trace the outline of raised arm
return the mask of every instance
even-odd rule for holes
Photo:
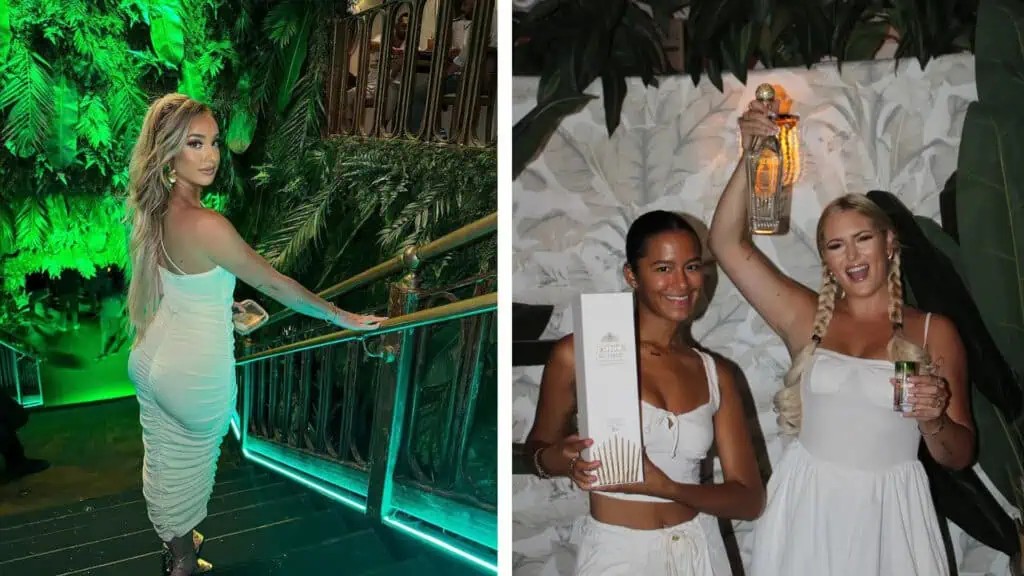
[[[745,298],[784,341],[792,354],[802,348],[809,338],[816,306],[817,294],[783,274],[753,243],[747,215],[748,199],[745,159],[741,157],[718,203],[709,232],[709,248],[723,270]],[[748,150],[753,137],[776,134],[777,128],[769,116],[769,109],[755,101],[739,121],[743,142],[743,149]]]
[[[363,330],[376,328],[383,318],[372,316],[363,316],[342,310],[308,290],[291,278],[280,273],[242,239],[232,224],[217,212],[205,210],[197,213],[195,225],[196,239],[210,260],[257,290],[295,311],[314,318],[328,321],[345,328]]]

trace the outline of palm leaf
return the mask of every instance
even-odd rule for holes
[[[313,11],[307,11],[303,16],[297,36],[291,40],[285,51],[283,76],[279,88],[277,102],[277,113],[283,113],[291,100],[292,94],[306,58],[309,35],[312,24]]]
[[[45,206],[38,198],[32,197],[24,201],[18,214],[16,227],[17,243],[29,249],[39,250],[44,244],[47,236],[52,228]]]
[[[3,137],[9,140],[14,152],[21,157],[28,157],[37,151],[39,143],[45,138],[48,128],[48,121],[53,109],[53,90],[48,63],[39,55],[28,50],[25,46],[15,43],[12,47],[2,90],[0,90],[0,110],[10,107],[6,125],[3,132]]]
[[[105,148],[111,145],[111,132],[110,121],[107,110],[99,96],[88,94],[81,99],[79,120],[76,129],[93,148]]]
[[[51,130],[47,145],[47,157],[54,168],[61,170],[69,166],[74,162],[77,151],[77,134],[76,127],[79,117],[79,96],[76,86],[66,77],[61,76],[54,90],[54,112],[51,117]]]
[[[110,125],[112,133],[116,138],[130,141],[134,139],[139,127],[138,119],[142,117],[147,106],[146,94],[135,84],[122,77],[117,77],[110,88]]]
[[[281,221],[281,226],[269,241],[260,246],[260,250],[268,261],[276,268],[287,270],[295,268],[301,255],[307,251],[310,246],[318,242],[326,227],[327,216],[336,200],[335,194],[340,187],[336,185],[324,186],[307,199],[297,204]]]

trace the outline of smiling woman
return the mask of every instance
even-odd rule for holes
[[[592,439],[567,434],[576,404],[574,343],[572,333],[557,342],[544,369],[534,424],[526,443],[540,477],[567,476],[581,489],[590,491],[590,515],[583,520],[576,575],[664,575],[680,573],[705,576],[729,574],[728,558],[714,518],[753,519],[761,512],[764,495],[741,402],[731,371],[688,343],[683,329],[691,322],[705,282],[701,244],[694,229],[679,215],[657,210],[638,217],[627,232],[624,275],[635,296],[639,350],[641,416],[644,444],[644,482],[637,484],[594,487],[595,472],[603,463],[581,459],[580,451],[591,446]],[[721,483],[701,484],[699,469],[713,442],[716,446],[725,479]]]
[[[341,310],[275,270],[239,236],[232,225],[221,215],[204,207],[200,201],[203,189],[214,181],[220,159],[219,127],[208,107],[181,94],[169,94],[154,102],[145,117],[131,160],[128,206],[132,221],[130,251],[133,271],[128,296],[128,310],[136,338],[127,364],[139,404],[144,447],[143,489],[149,517],[164,545],[164,574],[183,576],[209,571],[213,566],[197,556],[204,537],[194,529],[206,516],[222,439],[227,433],[236,398],[234,343],[232,312],[236,277],[298,312],[353,330],[373,330],[383,318],[357,315]]]
[[[868,574],[949,574],[938,520],[923,466],[917,459],[922,442],[937,463],[956,470],[969,466],[974,456],[974,428],[968,405],[964,348],[956,329],[948,319],[903,306],[899,244],[892,221],[866,195],[844,194],[825,207],[817,227],[817,249],[822,262],[822,286],[817,294],[781,273],[752,242],[747,221],[746,172],[741,164],[734,172],[716,208],[710,232],[710,248],[736,287],[786,344],[794,360],[775,399],[780,430],[791,439],[769,482],[766,511],[755,528],[750,572],[755,575],[822,574],[849,576]],[[756,100],[739,120],[744,146],[748,149],[754,136],[773,134],[778,130],[771,118],[774,110]],[[907,378],[912,387],[906,401],[893,408],[896,368],[915,364],[925,369]]]

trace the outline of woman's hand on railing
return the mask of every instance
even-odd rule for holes
[[[346,329],[364,331],[373,330],[379,328],[381,323],[389,318],[379,316],[355,314],[341,309],[333,306],[334,314],[330,322],[340,327]]]

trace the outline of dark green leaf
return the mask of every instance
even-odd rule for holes
[[[978,13],[975,59],[978,99],[990,107],[1019,109],[1024,88],[1024,35],[1024,5],[1014,0],[989,0],[981,4]]]
[[[624,75],[616,66],[608,66],[602,76],[602,83],[606,125],[608,136],[612,136],[620,123],[622,107],[627,93],[627,86]]]
[[[852,40],[852,36],[859,25],[870,24],[865,18],[865,11],[871,0],[853,0],[848,2],[836,2],[834,6],[835,13],[831,41],[831,53],[841,58],[837,65],[841,68],[842,59],[850,59],[848,45]]]
[[[707,72],[708,78],[719,91],[723,91],[723,83],[721,62],[718,56],[709,56],[706,63],[707,67]]]
[[[577,96],[570,96],[539,104],[525,116],[517,122],[513,129],[512,139],[513,145],[513,179],[517,177],[545,146],[549,138],[558,127],[563,119],[582,110],[594,97],[586,94]]]
[[[170,64],[177,65],[182,61],[184,54],[184,28],[180,16],[174,6],[162,4],[157,7],[150,21],[150,32],[151,40],[154,50],[159,57]]]
[[[77,151],[77,136],[76,127],[79,115],[79,96],[75,86],[67,77],[61,77],[54,89],[54,109],[51,118],[51,127],[47,145],[47,157],[54,168],[61,170],[71,165],[74,161]]]
[[[1020,384],[996,348],[975,305],[977,298],[972,298],[949,257],[928,240],[930,236],[940,237],[944,234],[933,221],[916,217],[891,193],[872,191],[867,194],[894,222],[903,254],[902,273],[919,309],[944,315],[957,327],[964,345],[971,388],[974,392],[972,401],[979,440],[979,463],[1004,497],[1012,499],[1012,479],[1007,476],[1003,467],[1012,455],[1012,447],[999,428],[999,412],[1012,419],[1019,415],[1022,403]],[[971,470],[951,471],[935,464],[923,448],[920,456],[928,473],[934,500],[942,515],[954,521],[972,536],[993,547],[1007,552],[1017,545],[1016,533],[1011,522]],[[938,243],[950,248],[948,236]],[[953,245],[955,253],[961,251]]]
[[[245,152],[252,142],[256,126],[256,118],[244,100],[236,103],[232,110],[228,128],[225,139],[229,148],[233,153],[240,154]]]
[[[1024,149],[1024,115],[1015,109],[1000,111],[986,104],[970,103],[964,125],[958,161],[956,206],[960,245],[970,258],[964,258],[965,276],[988,328],[1003,355],[1020,374],[1024,374],[1024,290],[1024,162],[1020,162],[1020,151]]]
[[[278,90],[277,113],[283,113],[291,101],[292,93],[305,61],[308,48],[308,42],[312,21],[312,12],[308,10],[303,17],[298,35],[292,39],[285,51],[284,71],[281,83]]]
[[[865,22],[858,25],[851,33],[845,44],[845,48],[843,52],[843,59],[847,61],[855,61],[872,60],[887,38],[889,27],[886,22]]]

